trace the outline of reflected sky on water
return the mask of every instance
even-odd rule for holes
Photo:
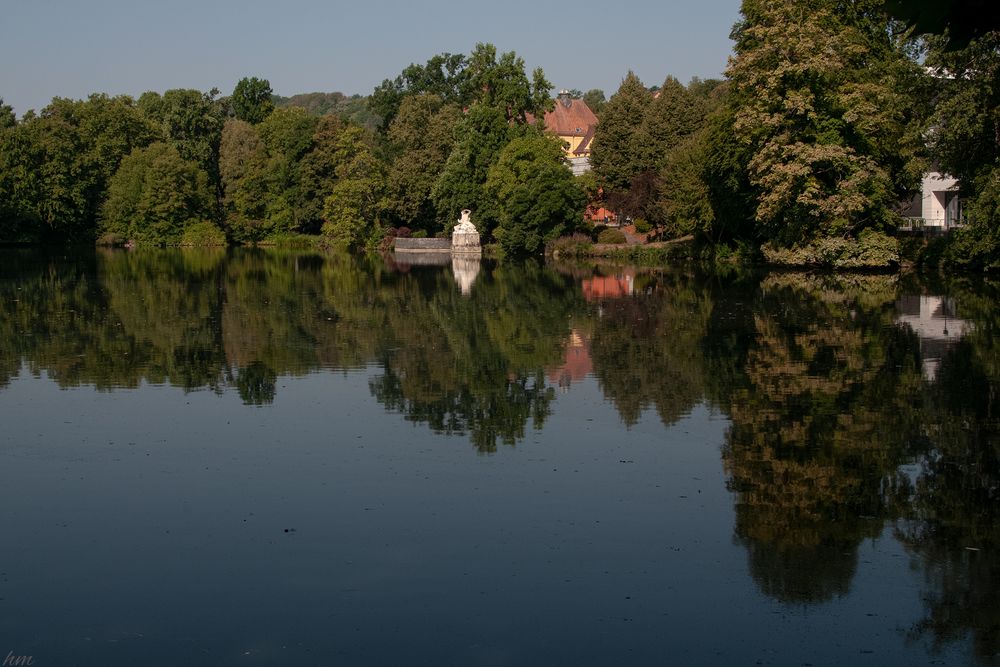
[[[272,251],[108,252],[57,255],[5,250],[0,261],[0,456],[5,476],[0,505],[0,648],[45,664],[804,664],[992,664],[1000,651],[998,491],[996,289],[988,284],[923,284],[910,278],[784,274],[725,277],[627,268],[482,264],[471,280],[472,268]]]

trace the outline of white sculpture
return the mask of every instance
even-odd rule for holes
[[[451,249],[453,253],[481,254],[480,237],[478,232],[470,219],[471,210],[465,209],[461,212],[461,217],[453,230]]]
[[[471,209],[463,209],[458,224],[455,228],[455,231],[466,232],[475,232],[477,231],[470,218],[471,213]]]

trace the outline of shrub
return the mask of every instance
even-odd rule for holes
[[[615,229],[607,228],[601,232],[598,236],[597,242],[603,244],[626,244],[626,239],[625,235],[620,229]]]
[[[225,235],[219,227],[210,221],[201,220],[196,222],[190,223],[186,226],[182,235],[179,245],[184,246],[196,246],[200,247],[215,246],[227,246],[227,241]]]
[[[858,239],[830,238],[819,239],[803,246],[796,245],[790,248],[780,247],[770,243],[763,245],[761,250],[767,262],[771,264],[786,266],[809,266],[841,269],[886,268],[899,264],[899,245],[897,240],[882,233],[868,230],[862,233]]]
[[[579,257],[589,255],[593,244],[592,240],[585,234],[576,233],[570,236],[563,236],[550,243],[545,252],[555,258],[564,257]]]
[[[643,218],[637,218],[634,222],[635,231],[640,234],[645,234],[653,230],[653,225]]]

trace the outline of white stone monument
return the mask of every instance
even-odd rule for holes
[[[461,213],[461,217],[453,231],[452,235],[451,252],[456,253],[481,255],[480,236],[470,218],[471,211],[465,208]]]

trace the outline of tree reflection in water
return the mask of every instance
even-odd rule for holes
[[[388,410],[442,433],[466,434],[481,453],[523,440],[530,425],[542,429],[558,400],[545,374],[567,366],[568,353],[586,356],[587,367],[627,428],[651,409],[669,427],[702,402],[730,419],[721,460],[735,504],[735,537],[747,550],[749,572],[763,593],[785,603],[816,604],[848,594],[858,565],[858,547],[890,526],[926,574],[925,614],[914,623],[911,636],[942,644],[970,635],[979,657],[990,661],[1000,649],[1000,403],[1000,362],[998,294],[990,285],[951,284],[930,288],[947,298],[948,334],[914,323],[926,286],[878,276],[777,275],[723,278],[678,271],[630,271],[624,290],[595,289],[596,279],[623,270],[483,264],[473,282],[455,278],[450,267],[407,267],[331,254],[253,250],[199,252],[166,250],[58,255],[5,250],[0,265],[0,390],[21,372],[45,373],[61,387],[90,385],[102,391],[148,383],[224,392],[233,388],[247,405],[266,406],[275,399],[279,376],[297,376],[317,369],[368,370],[371,395]]]

